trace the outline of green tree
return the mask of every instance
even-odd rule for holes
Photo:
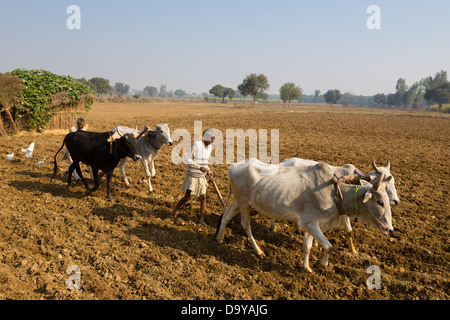
[[[398,92],[394,93],[388,94],[387,98],[387,102],[386,100],[388,106],[393,106],[400,107],[402,104],[402,95],[399,93],[401,92]]]
[[[129,92],[130,86],[121,82],[116,82],[114,88],[120,95],[127,95]]]
[[[282,99],[284,103],[288,102],[288,106],[290,106],[291,99],[292,100],[296,100],[300,98],[302,94],[301,88],[293,83],[289,82],[282,85],[279,90],[280,94],[280,98]]]
[[[384,106],[386,104],[387,100],[387,98],[385,94],[376,94],[374,97],[374,101],[377,105]]]
[[[427,89],[432,89],[437,87],[443,84],[448,83],[447,72],[442,70],[441,71],[436,73],[434,77],[429,76],[429,80]]]
[[[87,81],[87,85],[98,94],[107,94],[112,88],[112,87],[107,79],[99,77],[94,77]]]
[[[236,95],[235,89],[234,91],[232,88],[226,88],[225,92],[225,96],[227,96],[231,101]]]
[[[325,101],[331,105],[332,104],[336,104],[342,97],[342,95],[340,91],[336,89],[332,90],[328,90],[324,95]]]
[[[159,95],[160,97],[165,98],[167,97],[167,89],[166,85],[162,85],[160,86]]]
[[[419,109],[424,99],[424,95],[425,91],[424,87],[419,82],[419,85],[417,87],[415,96],[413,100],[413,106],[412,104],[413,109]]]
[[[317,103],[318,101],[319,96],[321,92],[321,90],[317,89],[316,88],[314,95],[314,103]]]
[[[158,89],[156,87],[150,86],[146,86],[143,90],[144,97],[145,96],[152,97],[156,97],[158,94]]]
[[[267,77],[263,74],[258,74],[253,73],[248,75],[238,87],[239,92],[245,97],[248,96],[253,96],[252,109],[256,101],[256,100],[263,97],[265,92],[269,89],[270,85],[269,85]]]
[[[408,103],[411,99],[412,95],[412,92],[408,92],[408,87],[404,78],[399,78],[397,81],[395,89],[396,89],[396,106],[401,107],[408,105]]]
[[[227,88],[226,88],[219,84],[217,84],[209,90],[209,93],[214,95],[214,96],[218,97],[222,99],[222,102],[224,102],[225,94]]]
[[[398,92],[403,95],[408,89],[408,85],[407,87],[405,79],[401,78],[400,77],[397,81],[396,88],[396,92]]]
[[[184,90],[178,89],[176,91],[175,89],[174,95],[180,98],[186,95],[186,92]]]
[[[432,102],[438,103],[440,112],[442,109],[442,104],[446,103],[450,103],[450,83],[448,82],[442,84],[435,88],[426,90],[426,91],[424,95],[425,100]]]

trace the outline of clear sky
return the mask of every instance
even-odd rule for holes
[[[265,73],[271,86],[268,93],[276,93],[284,82],[294,82],[302,88],[305,94],[313,94],[315,89],[326,90],[333,89],[365,95],[394,92],[397,78],[405,78],[408,85],[441,70],[450,71],[450,0],[392,0],[388,1],[364,0],[307,1],[295,0],[238,0],[218,1],[214,0],[104,1],[65,0],[11,1],[0,0],[0,73],[18,68],[43,69],[59,74],[88,79],[97,76],[109,79],[111,84],[122,82],[130,85],[132,89],[141,90],[146,86],[166,85],[168,90],[182,89],[189,93],[208,92],[211,87],[218,84],[236,89],[247,74],[254,73]],[[81,30],[69,30],[65,24],[70,15],[66,13],[67,7],[72,4],[80,6]],[[365,12],[370,5],[379,5],[381,29],[370,30],[365,23],[372,14]]]

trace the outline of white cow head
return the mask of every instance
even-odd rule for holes
[[[392,225],[392,216],[389,197],[385,189],[387,184],[389,183],[392,178],[391,176],[379,183],[374,185],[361,179],[361,185],[364,186],[369,187],[364,196],[363,203],[365,214],[361,214],[359,217],[364,222],[380,229],[383,234],[388,234],[392,233],[394,229]]]
[[[166,145],[171,146],[173,145],[173,141],[170,135],[170,129],[167,122],[166,124],[161,124],[155,125],[156,128],[155,133],[157,141],[159,141],[161,145],[164,144],[168,144]]]
[[[386,167],[381,167],[376,165],[374,158],[372,161],[372,165],[375,171],[374,171],[369,174],[373,183],[378,184],[386,178],[391,177],[390,181],[389,182],[386,186],[386,191],[389,197],[390,203],[392,205],[397,205],[400,201],[395,187],[395,183],[394,178],[391,173],[390,170],[390,163],[389,159]]]

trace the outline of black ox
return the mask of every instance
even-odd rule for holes
[[[54,170],[52,180],[56,175],[58,170],[56,157],[65,144],[73,161],[69,168],[68,175],[68,188],[71,189],[72,174],[74,170],[78,173],[88,192],[92,192],[99,188],[99,178],[98,171],[101,170],[107,174],[107,198],[111,199],[111,180],[114,170],[122,158],[129,157],[135,161],[141,158],[137,149],[136,141],[137,129],[134,133],[126,133],[121,135],[117,127],[115,131],[101,133],[82,131],[78,131],[67,134],[61,147],[55,155],[54,160]],[[83,177],[79,163],[81,162],[91,167],[95,184],[94,188],[91,189]]]

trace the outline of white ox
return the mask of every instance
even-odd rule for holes
[[[151,130],[147,127],[145,127],[141,137],[137,140],[137,147],[141,160],[146,176],[149,192],[153,192],[153,188],[150,179],[156,175],[156,171],[154,165],[154,161],[160,150],[165,144],[172,147],[173,143],[170,134],[170,129],[167,122],[164,124],[155,125],[155,129]],[[127,187],[131,187],[125,171],[125,166],[127,159],[123,158],[119,164],[119,169],[122,175],[124,181]],[[133,129],[124,127],[120,127],[120,132],[126,132]]]
[[[390,163],[389,159],[386,167],[377,166],[374,160],[372,160],[373,171],[359,178],[370,180],[374,183],[378,182],[376,181],[382,174],[386,178],[392,176],[392,178],[386,186],[386,191],[389,197],[391,205],[397,205],[400,201],[395,186],[395,180],[390,171]],[[303,167],[316,165],[319,162],[311,160],[298,158],[294,158],[284,159],[280,165],[283,166],[294,166]],[[344,176],[354,175],[358,168],[351,164],[347,164],[339,167],[336,166],[328,165],[334,174],[336,172]]]
[[[390,163],[389,159],[386,167],[377,166],[374,160],[372,160],[373,171],[365,175],[359,176],[358,179],[367,179],[373,184],[379,183],[381,178],[385,178],[392,177],[385,188],[389,198],[391,205],[397,205],[400,201],[395,186],[395,181],[390,171]],[[339,167],[336,166],[328,165],[332,172],[340,174],[342,176],[351,176],[355,174],[360,175],[362,174],[353,164],[347,164]],[[319,162],[311,160],[298,158],[290,158],[282,161],[281,166],[290,167],[288,166],[305,167],[312,166],[318,164]],[[353,253],[357,252],[353,244],[351,222],[349,217],[345,215],[341,216],[341,221],[347,234],[347,238],[350,248]],[[271,223],[271,230],[274,230],[274,221],[272,218]]]
[[[319,163],[313,166],[304,167],[268,165],[263,165],[246,161],[246,164],[236,163],[229,166],[230,193],[234,194],[233,203],[223,212],[216,236],[218,242],[222,244],[225,227],[232,217],[241,212],[241,223],[245,230],[254,249],[259,257],[265,256],[253,238],[250,225],[250,216],[251,208],[255,209],[264,216],[271,219],[278,219],[291,221],[305,230],[303,267],[308,271],[312,271],[309,265],[309,253],[314,238],[324,247],[324,255],[321,261],[323,267],[327,266],[332,245],[326,238],[323,233],[339,224],[340,213],[352,217],[358,216],[360,220],[379,229],[382,233],[387,234],[393,231],[390,205],[388,196],[385,190],[385,185],[390,181],[391,177],[375,185],[362,180],[360,185],[340,184],[343,197],[341,210],[338,210],[338,205],[334,197],[336,189],[333,179],[333,173],[327,164]],[[355,203],[358,207],[356,211]]]

